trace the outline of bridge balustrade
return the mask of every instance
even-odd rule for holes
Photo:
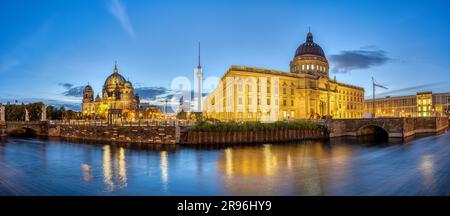
[[[49,125],[62,125],[85,126],[190,126],[195,124],[195,121],[175,120],[148,120],[130,121],[126,121],[116,122],[112,124],[110,124],[106,121],[84,120],[72,120],[68,121],[60,120],[52,120],[48,121]]]

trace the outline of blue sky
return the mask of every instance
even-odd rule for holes
[[[417,90],[450,91],[449,73],[450,63],[450,3],[446,1],[298,1],[218,1],[195,1],[167,0],[163,1],[133,0],[67,0],[63,1],[51,0],[30,1],[26,0],[2,0],[0,4],[0,100],[52,100],[67,103],[80,103],[80,98],[73,96],[79,86],[90,83],[98,93],[106,77],[111,73],[116,59],[121,73],[132,81],[136,88],[158,87],[169,88],[173,78],[183,75],[193,80],[193,70],[197,63],[197,43],[202,42],[202,63],[205,75],[219,77],[232,65],[254,66],[289,71],[289,64],[298,45],[304,42],[309,25],[313,33],[315,41],[321,45],[336,72],[329,73],[340,81],[365,87],[367,96],[371,95],[371,76],[375,77],[378,82],[388,86],[390,90],[379,90],[387,94],[413,94],[416,90],[405,90],[418,85]]]

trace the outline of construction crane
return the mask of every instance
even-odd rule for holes
[[[372,77],[373,90],[373,94],[372,109],[372,118],[375,118],[375,93],[376,87],[382,88],[384,89],[388,89],[388,88],[380,84],[376,83],[375,79]]]

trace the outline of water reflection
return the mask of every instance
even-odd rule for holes
[[[106,145],[82,144],[50,140],[21,139],[13,138],[0,142],[0,195],[185,195],[450,195],[450,170],[450,133],[435,136],[423,137],[406,143],[378,142],[366,140],[342,138],[329,141],[307,141],[296,143],[253,145],[202,148],[178,147],[174,150],[156,148],[148,150],[129,148],[116,145]]]
[[[127,172],[126,161],[125,150],[123,147],[119,147],[118,150],[114,147],[113,151],[110,145],[104,145],[102,149],[103,149],[103,161],[102,165],[103,169],[103,180],[105,184],[107,191],[111,192],[118,188],[123,188],[127,186]]]
[[[163,191],[167,191],[168,183],[168,158],[167,151],[161,151],[160,156],[161,157],[160,162],[161,176],[161,180],[163,184]]]
[[[352,155],[351,150],[337,146],[333,149],[326,143],[318,141],[309,141],[301,144],[283,144],[277,145],[267,144],[260,146],[247,146],[230,148],[226,148],[218,160],[218,171],[228,177],[224,183],[230,194],[249,194],[247,192],[259,194],[276,194],[280,192],[279,188],[283,187],[282,192],[290,191],[294,194],[299,194],[318,195],[323,194],[322,185],[329,184],[328,179],[323,175],[327,173],[336,173],[337,177],[349,178],[345,174],[348,167],[347,161]]]
[[[430,189],[433,186],[435,177],[434,176],[434,164],[433,157],[430,155],[425,155],[421,157],[420,168],[421,173],[423,178],[423,186]]]

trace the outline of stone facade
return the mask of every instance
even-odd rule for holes
[[[85,140],[106,141],[118,142],[141,143],[171,144],[176,144],[179,140],[179,135],[175,126],[95,126],[73,125],[60,125],[58,130],[55,127],[53,135],[57,135],[58,131],[60,137],[67,138],[72,138]]]
[[[370,133],[369,129],[377,127],[385,131],[389,137],[398,138],[402,138],[421,133],[434,133],[439,132],[448,128],[449,122],[446,117],[422,117],[418,118],[397,118],[353,119],[341,119],[333,120],[327,123],[327,127],[329,131],[330,137],[349,136],[358,136]]]
[[[375,112],[375,115],[379,117],[422,117],[443,116],[447,116],[450,112],[450,93],[417,92],[416,95],[411,95],[380,98],[375,99],[375,105],[372,99],[366,100],[364,112],[367,113],[371,113]]]
[[[362,118],[364,109],[364,88],[339,82],[334,78],[329,78],[329,64],[320,46],[313,42],[312,33],[308,33],[306,42],[298,48],[294,57],[290,64],[290,72],[262,68],[239,66],[231,66],[223,76],[215,89],[206,98],[203,105],[203,113],[206,117],[226,121],[274,121],[292,119],[316,119],[325,116],[333,116],[333,118]]]
[[[85,118],[101,118],[106,119],[111,110],[111,109],[120,110],[121,118],[131,120],[136,118],[138,114],[140,101],[139,96],[134,91],[132,83],[124,78],[118,71],[117,65],[115,65],[113,74],[108,77],[104,83],[101,97],[98,93],[94,99],[94,92],[92,87],[88,85],[84,88],[82,104],[82,113]]]
[[[6,124],[4,122],[0,122],[0,137],[7,136],[6,129]]]

